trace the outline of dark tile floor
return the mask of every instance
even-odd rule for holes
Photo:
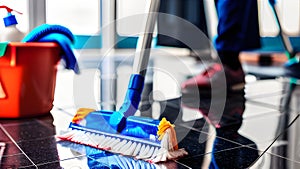
[[[164,108],[158,117],[165,116],[175,123],[179,146],[186,149],[189,155],[178,160],[159,164],[150,164],[146,162],[105,152],[81,145],[68,142],[60,142],[54,137],[67,129],[68,125],[74,114],[76,109],[72,103],[72,97],[67,93],[73,90],[68,87],[57,89],[62,92],[60,100],[56,99],[54,103],[55,106],[49,115],[41,117],[20,119],[0,119],[0,142],[4,142],[6,146],[1,162],[1,168],[5,169],[18,168],[47,168],[51,169],[60,168],[72,169],[87,168],[199,168],[225,168],[232,169],[236,168],[275,169],[293,169],[300,168],[300,137],[298,137],[300,125],[299,114],[300,88],[296,85],[291,87],[285,79],[280,79],[248,81],[244,92],[227,94],[221,114],[212,105],[222,107],[222,100],[215,99],[213,104],[209,98],[201,97],[201,102],[195,102],[194,98],[190,96],[172,99],[157,104],[163,104]],[[62,84],[73,77],[63,74],[58,74],[58,83]],[[199,118],[190,119],[190,112],[200,114]]]

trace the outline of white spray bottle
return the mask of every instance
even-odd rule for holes
[[[4,23],[5,27],[5,29],[2,29],[4,30],[0,32],[0,41],[19,42],[24,38],[25,34],[16,27],[16,26],[18,23],[14,14],[13,16],[11,13],[13,11],[17,13],[22,14],[22,13],[12,9],[4,5],[3,4],[0,8],[3,8],[7,10],[7,16],[3,18]]]

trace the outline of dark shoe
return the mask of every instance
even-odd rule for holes
[[[242,68],[240,68],[237,70],[233,70],[229,68],[225,65],[222,66],[222,65],[218,63],[214,63],[216,64],[211,65],[208,69],[201,73],[191,78],[186,81],[181,85],[182,93],[190,93],[197,92],[194,90],[198,90],[200,92],[210,92],[211,90],[215,90],[226,89],[229,91],[239,91],[244,90],[245,82],[245,76],[244,72]]]

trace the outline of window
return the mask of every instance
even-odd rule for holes
[[[100,30],[100,0],[89,0],[88,3],[84,0],[47,0],[46,5],[46,22],[50,24],[60,24],[65,26],[69,28],[74,34],[83,35],[92,35],[99,34]]]
[[[147,0],[117,0],[116,6],[117,16],[116,15],[117,21],[117,34],[121,36],[130,36],[135,35],[139,33],[143,30],[142,24],[143,20],[142,14],[146,13]]]
[[[135,48],[137,42],[138,34],[143,31],[143,19],[144,21],[143,14],[147,12],[146,11],[147,4],[150,1],[146,0],[116,0],[116,32],[117,44],[117,48]]]
[[[84,0],[46,0],[46,23],[53,24],[59,24],[65,26],[71,30],[74,35],[76,35],[75,48],[79,49],[84,48],[102,48],[101,27],[101,1],[97,0],[89,0],[88,3]]]
[[[45,5],[45,10],[40,8],[34,9],[29,9],[29,3],[36,3],[36,0],[1,0],[0,5],[6,5],[13,9],[23,13],[22,15],[12,12],[16,16],[18,23],[17,27],[26,34],[32,27],[33,23],[44,23],[46,19],[46,23],[66,25],[77,37],[79,44],[76,48],[81,48],[85,46],[89,48],[98,48],[102,46],[101,35],[101,0],[89,0],[88,3],[84,0],[38,0],[39,4]],[[145,13],[148,0],[116,0],[116,16],[117,20],[122,20],[127,22],[121,22],[117,21],[116,36],[121,43],[134,48],[137,39],[136,34],[142,30],[141,24],[142,22],[142,17],[131,17]],[[280,12],[279,16],[284,30],[289,36],[300,36],[300,0],[277,0],[278,6]],[[278,28],[268,0],[258,0],[259,9],[260,29],[261,36],[277,36],[278,32]],[[3,8],[0,12],[2,18],[6,16],[6,12]],[[4,27],[3,21],[0,21],[0,32]],[[40,21],[36,22],[29,22],[36,19]],[[89,45],[86,45],[86,41],[90,41]],[[33,14],[30,12],[36,10]]]
[[[286,33],[290,36],[295,36],[299,35],[300,29],[299,25],[300,19],[299,17],[300,13],[299,14],[300,8],[299,10],[300,5],[299,0],[276,0],[277,4],[278,10],[280,13],[278,14],[284,31]],[[258,2],[259,8],[260,30],[261,36],[277,36],[278,32],[278,27],[273,12],[269,3],[268,0],[259,0]]]

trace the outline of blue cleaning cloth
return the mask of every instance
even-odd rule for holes
[[[65,68],[68,69],[72,69],[75,73],[79,74],[80,73],[78,64],[75,56],[73,51],[74,37],[74,36],[71,31],[67,28],[63,26],[59,25],[58,25],[43,24],[33,29],[22,41],[23,42],[55,42],[60,45],[60,46],[63,51],[62,56],[61,56],[63,60],[65,63]]]
[[[59,44],[63,51],[63,52],[62,56],[61,56],[65,63],[65,68],[68,69],[72,69],[75,73],[79,74],[80,73],[76,58],[73,52],[71,41],[65,36],[61,34],[57,33],[52,33],[50,34],[45,36],[38,41],[41,42],[55,42]]]
[[[59,33],[64,35],[70,39],[73,44],[75,40],[74,36],[71,31],[67,28],[61,25],[52,24],[54,25],[48,24],[43,24],[33,29],[22,41],[25,42],[36,42],[43,37],[51,33]]]

